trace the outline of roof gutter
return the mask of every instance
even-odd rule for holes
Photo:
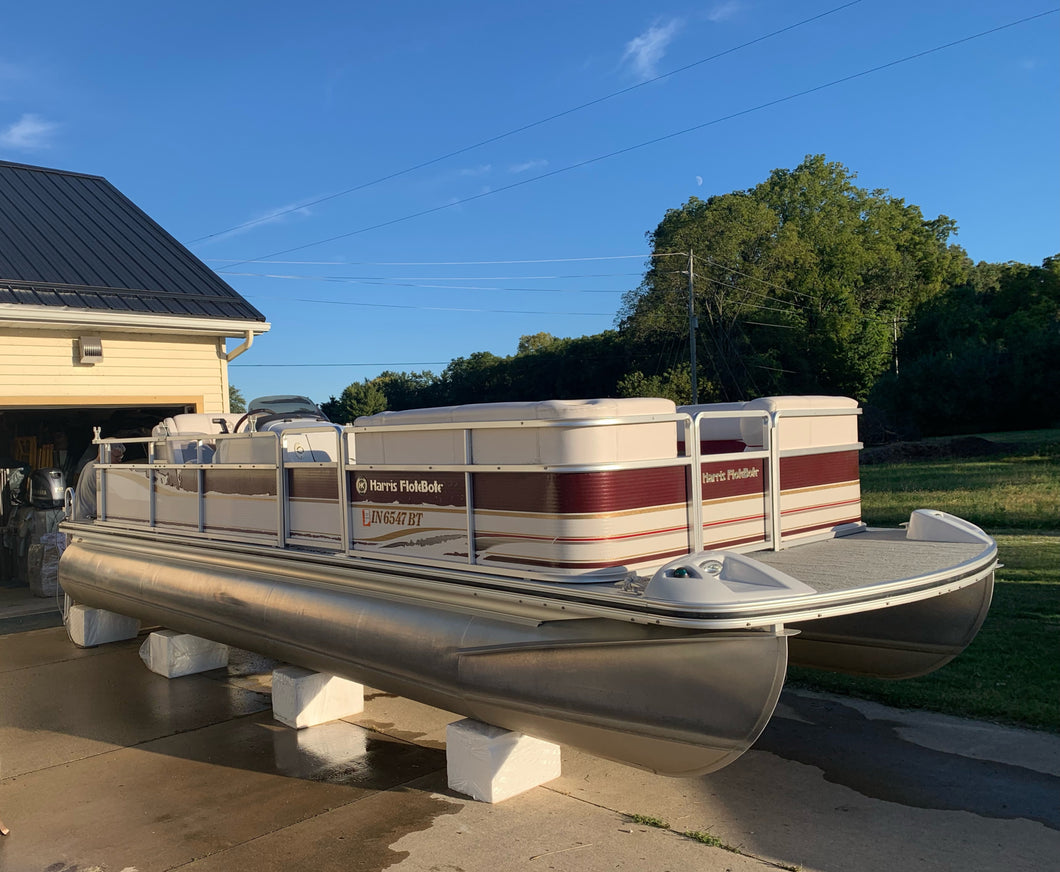
[[[261,335],[269,331],[271,326],[270,322],[186,316],[164,315],[153,313],[116,312],[112,310],[93,310],[65,307],[42,307],[8,303],[0,305],[0,326],[24,329],[78,329],[90,327],[138,333],[201,334],[223,337]],[[246,346],[238,349],[239,354],[251,346],[245,341]]]
[[[247,330],[244,335],[244,341],[237,347],[226,353],[226,361],[230,362],[241,354],[250,349],[253,343],[254,333],[252,330]]]

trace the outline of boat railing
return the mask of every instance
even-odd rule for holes
[[[572,420],[510,420],[339,427],[316,422],[276,432],[193,434],[132,439],[97,438],[101,457],[108,457],[111,442],[144,443],[144,461],[98,465],[98,523],[107,526],[282,547],[297,547],[420,565],[484,565],[504,574],[594,579],[628,567],[642,568],[701,548],[776,549],[807,535],[826,535],[861,520],[855,460],[860,443],[787,445],[782,433],[800,419],[857,415],[857,408],[701,411]],[[678,438],[672,452],[637,448],[637,437],[624,444],[621,436],[661,425]],[[741,446],[696,438],[721,420],[749,435]],[[310,438],[334,438],[334,451],[326,455],[298,450]],[[594,458],[603,443],[634,445],[633,451]],[[515,452],[528,445],[538,446],[532,462],[516,462]],[[846,470],[853,451],[854,473],[830,470],[831,458],[841,458]]]

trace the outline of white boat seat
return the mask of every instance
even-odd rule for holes
[[[197,444],[200,437],[231,432],[240,418],[239,414],[203,413],[188,413],[167,417],[152,429],[152,437],[159,439],[177,436],[196,437],[185,441],[172,440],[156,443],[155,460],[162,463],[193,463],[199,460],[199,450]],[[210,463],[213,457],[215,446],[212,441],[202,447],[202,463]]]
[[[836,396],[776,396],[756,399],[748,402],[744,408],[748,410],[762,410],[771,413],[781,412],[781,422],[779,428],[780,450],[827,448],[835,446],[850,446],[858,444],[858,403],[854,399]],[[758,448],[764,447],[761,436],[761,428],[754,419],[744,419],[744,441],[750,446]],[[824,409],[841,411],[838,415],[797,417],[784,414],[790,412],[820,410]]]
[[[744,430],[746,420],[738,417],[706,417],[701,419],[699,434],[701,454],[714,454],[742,452],[747,449]],[[677,411],[686,413],[693,417],[702,412],[718,413],[742,411],[748,406],[746,402],[719,403],[679,406]],[[684,449],[684,426],[678,425],[678,442],[680,451]],[[748,424],[762,426],[760,418],[751,418]]]
[[[458,425],[467,425],[472,431],[472,461],[477,464],[592,464],[676,458],[672,422],[651,422],[621,426],[578,426],[578,421],[651,415],[674,415],[675,407],[671,400],[656,398],[593,399],[476,404],[389,412],[357,418],[354,426],[375,429],[379,432],[357,432],[355,442],[357,462],[365,464],[459,464],[464,462],[464,428]],[[474,428],[474,423],[536,421],[570,422],[569,426],[544,427]],[[456,424],[453,429],[399,430],[395,428],[439,424]]]

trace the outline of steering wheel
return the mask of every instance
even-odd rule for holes
[[[240,417],[234,426],[232,432],[234,433],[238,433],[241,427],[248,419],[252,415],[268,411],[267,409],[250,409]]]

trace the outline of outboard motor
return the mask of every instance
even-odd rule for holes
[[[62,508],[64,504],[64,495],[66,487],[66,480],[64,472],[58,468],[43,468],[32,472],[29,483],[29,501],[35,508]]]

